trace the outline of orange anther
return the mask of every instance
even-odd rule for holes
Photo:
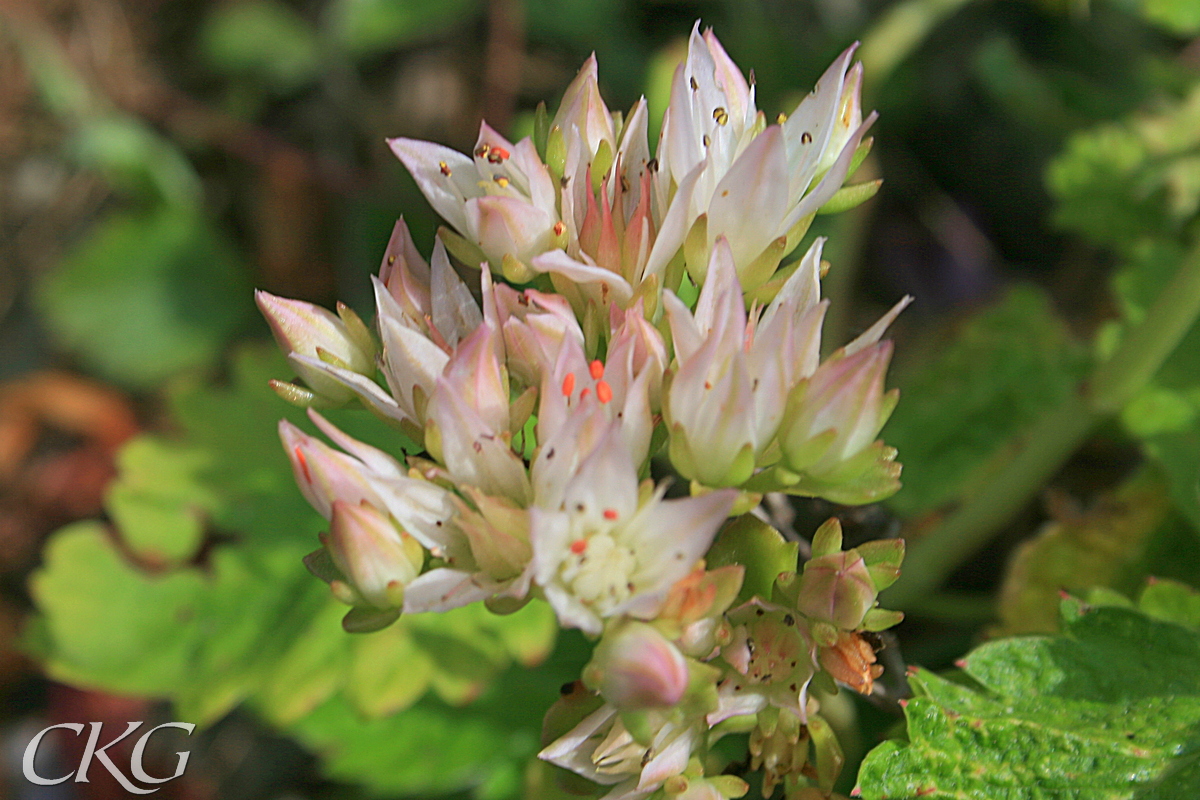
[[[554,235],[560,237],[565,234],[566,230],[565,222],[561,221],[556,222],[553,228]]]
[[[580,401],[584,400],[590,392],[590,388],[584,388],[580,394]]]
[[[602,378],[604,374],[604,364],[598,359],[592,361],[589,365],[589,372],[594,381]]]
[[[561,389],[563,395],[569,397],[573,392],[575,385],[575,378],[574,373],[568,373],[564,378]]]
[[[573,554],[580,555],[587,549],[587,539],[579,539],[573,542],[572,542],[569,549]]]
[[[504,148],[497,146],[492,146],[487,156],[489,162],[494,163],[500,163],[510,157],[510,153]]]
[[[610,509],[603,510],[603,517],[607,520],[613,521],[619,517],[618,512],[614,509]]]
[[[611,401],[613,397],[613,392],[610,385],[605,380],[599,380],[596,385],[596,392],[598,400],[603,404],[605,404]]]

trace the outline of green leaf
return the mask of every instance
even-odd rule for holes
[[[110,484],[105,501],[106,510],[121,533],[123,540],[145,563],[162,565],[179,563],[194,555],[202,540],[207,512],[220,501],[197,480],[197,474],[210,461],[205,452],[172,444],[151,436],[141,436],[126,444],[117,457],[119,477]]]
[[[1194,629],[1200,629],[1200,592],[1185,584],[1175,581],[1158,579],[1148,583],[1138,601],[1138,608],[1149,616]]]
[[[320,45],[315,28],[287,5],[277,0],[249,0],[251,1],[217,5],[205,21],[201,33],[201,47],[204,58],[214,70],[225,75],[254,77],[278,92],[291,91],[313,81],[319,74],[321,66]]]
[[[1145,469],[1113,491],[1099,497],[1088,511],[1044,525],[1037,536],[1021,544],[1010,558],[1000,593],[997,611],[1000,623],[992,635],[1009,635],[1056,632],[1059,628],[1060,593],[1064,590],[1075,593],[1099,587],[1126,589],[1137,585],[1143,576],[1140,572],[1142,557],[1152,536],[1163,524],[1171,512],[1164,481],[1155,470]]]
[[[1200,748],[1200,637],[1193,631],[1125,608],[1088,609],[1067,626],[1064,636],[1032,636],[993,641],[974,650],[964,661],[965,680],[951,681],[920,669],[910,680],[916,697],[907,704],[908,743],[887,742],[869,753],[859,772],[859,785],[866,800],[909,798],[1002,798],[1022,800],[1200,797],[1200,772],[1195,767]]]
[[[1194,423],[1185,430],[1160,434],[1149,438],[1144,442],[1147,454],[1161,465],[1168,477],[1170,495],[1175,506],[1190,523],[1195,532],[1200,533],[1200,424]]]
[[[332,30],[343,47],[353,55],[363,57],[392,51],[418,40],[437,35],[459,24],[477,12],[479,0],[449,0],[434,4],[418,0],[334,0],[328,11]]]
[[[1182,36],[1190,36],[1200,32],[1200,6],[1190,0],[1144,0],[1142,7],[1142,12],[1146,19],[1160,25],[1172,33]]]
[[[37,287],[37,300],[52,334],[89,366],[114,381],[137,387],[149,387],[184,369],[210,364],[250,312],[250,291],[233,247],[202,217],[191,212],[167,208],[141,215],[114,214],[96,225],[87,236]]]
[[[71,154],[85,167],[97,170],[111,183],[141,196],[152,195],[182,211],[198,213],[203,197],[203,189],[199,176],[180,148],[138,117],[109,113],[81,119],[69,142]]]
[[[60,530],[47,543],[41,568],[31,579],[30,592],[42,615],[52,649],[47,665],[48,673],[57,680],[129,694],[166,695],[184,680],[188,670],[191,644],[190,637],[180,636],[181,622],[195,617],[196,599],[204,584],[203,576],[193,571],[155,577],[142,572],[122,559],[100,523],[82,522]]]
[[[925,359],[918,371],[901,372],[897,377],[902,399],[882,434],[884,440],[899,451],[899,459],[904,463],[903,488],[887,502],[899,513],[910,517],[969,493],[972,486],[988,479],[990,466],[1004,462],[1006,455],[997,449],[1013,435],[1068,398],[1084,374],[1087,360],[1082,348],[1074,342],[1043,292],[1027,285],[1013,288],[1000,303],[976,316],[954,337],[955,342],[932,359]]]

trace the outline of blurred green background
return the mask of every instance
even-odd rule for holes
[[[854,510],[798,500],[780,518],[802,537],[837,512],[852,541],[900,534],[917,544],[994,486],[1007,487],[1003,517],[969,529],[963,551],[919,561],[925,580],[899,603],[910,615],[882,656],[892,673],[878,702],[839,700],[850,788],[857,758],[897,722],[904,661],[944,668],[985,635],[1054,629],[1059,589],[1135,591],[1149,574],[1200,581],[1200,333],[1192,330],[1158,372],[1060,443],[1026,487],[1005,482],[1005,468],[1028,436],[1079,396],[1083,379],[1149,314],[1156,296],[1194,245],[1200,190],[1200,9],[1196,0],[442,0],[6,0],[0,4],[0,698],[0,733],[17,751],[46,723],[79,719],[183,719],[211,724],[188,744],[197,752],[185,777],[162,788],[159,798],[556,797],[532,757],[542,712],[587,656],[576,637],[555,637],[544,608],[501,620],[474,612],[409,622],[370,637],[346,637],[325,588],[299,565],[321,526],[295,490],[274,433],[278,417],[301,418],[266,389],[267,378],[289,375],[252,303],[251,288],[370,312],[370,282],[395,219],[402,213],[426,253],[439,223],[383,139],[406,135],[470,149],[482,118],[515,137],[528,133],[537,102],[553,104],[591,51],[609,107],[625,110],[643,93],[658,117],[694,20],[713,27],[734,60],[755,75],[760,109],[789,112],[833,58],[855,40],[865,67],[865,106],[881,112],[865,173],[885,180],[870,203],[815,226],[830,238],[826,343],[841,345],[906,292],[918,298],[894,328],[901,405],[883,435],[905,464],[905,488],[888,503]],[[102,779],[39,795],[10,758],[0,765],[0,793],[16,798],[126,797]],[[349,432],[400,445],[362,411],[336,417]]]

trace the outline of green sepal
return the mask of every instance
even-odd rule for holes
[[[815,212],[797,221],[787,233],[787,243],[786,250],[789,252],[797,246],[809,229],[815,216]]]
[[[385,610],[363,607],[359,606],[351,609],[342,619],[342,628],[349,633],[369,633],[381,630],[387,627],[399,619],[401,612],[398,608]]]
[[[602,139],[591,164],[591,189],[593,193],[598,192],[606,175],[612,166],[614,156],[611,144],[606,139]]]
[[[545,102],[541,101],[536,108],[534,114],[533,139],[534,145],[539,158],[545,163],[546,159],[547,142],[551,120]]]
[[[903,539],[894,538],[890,539],[881,539],[868,542],[855,548],[864,561],[876,589],[880,591],[892,585],[898,578],[905,553],[906,545]]]
[[[826,215],[842,213],[858,206],[870,199],[877,193],[882,183],[882,178],[871,181],[842,187],[816,212],[821,215]]]
[[[327,583],[331,583],[336,580],[344,580],[344,576],[335,565],[329,552],[324,546],[311,552],[302,559],[304,565],[313,576]]]
[[[812,751],[818,786],[825,792],[830,792],[845,763],[845,758],[835,733],[826,721],[818,715],[811,715],[808,720],[807,729],[812,742]]]
[[[286,381],[271,379],[268,384],[273,391],[282,399],[291,405],[303,408],[326,408],[338,405],[329,401],[306,388]]]
[[[750,291],[766,283],[776,272],[782,259],[789,251],[787,245],[789,239],[785,236],[780,236],[769,243],[766,248],[743,269],[739,271],[739,281],[744,291]]]
[[[745,575],[735,603],[740,604],[755,596],[765,599],[771,599],[773,585],[780,574],[796,571],[798,563],[798,543],[786,541],[777,530],[749,513],[725,522],[708,553],[706,562],[709,569],[735,564],[744,565]]]
[[[354,310],[344,303],[339,301],[336,306],[337,313],[344,324],[348,335],[361,351],[370,355],[373,360],[379,349],[373,335],[368,327]]]
[[[555,126],[549,130],[547,136],[544,161],[556,182],[563,178],[565,170],[566,152],[565,138],[561,126]]]
[[[867,612],[860,626],[861,630],[876,632],[886,630],[900,623],[904,618],[903,612],[879,608],[875,608]]]
[[[707,213],[700,215],[694,222],[685,237],[683,245],[684,260],[687,272],[696,286],[702,286],[706,277],[709,257],[709,246],[707,228]]]
[[[846,181],[852,177],[868,156],[873,146],[874,138],[869,137],[862,140],[853,155],[846,176]]]
[[[832,517],[819,527],[813,536],[811,550],[811,557],[816,558],[842,552],[843,534],[840,522],[837,517]]]
[[[442,242],[450,255],[465,265],[476,268],[487,262],[487,258],[479,247],[446,226],[438,226],[437,236]]]

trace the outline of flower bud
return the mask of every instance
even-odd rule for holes
[[[806,563],[799,583],[797,605],[799,611],[814,620],[829,622],[841,629],[853,630],[859,627],[865,615],[875,604],[877,592],[865,562],[855,550],[815,557]]]
[[[256,292],[256,302],[267,321],[279,346],[289,356],[295,355],[318,359],[322,362],[363,374],[373,374],[375,347],[367,328],[352,310],[339,304],[339,314],[335,315],[327,310],[304,301],[281,298],[260,290]],[[353,398],[355,393],[316,366],[291,358],[294,368],[311,389],[314,396],[308,401],[331,405],[341,404]],[[280,392],[288,399],[293,393]]]
[[[688,686],[689,672],[686,660],[676,647],[651,625],[629,620],[610,628],[597,648],[594,657],[584,671],[584,682],[599,691],[606,700],[622,710],[632,710],[672,706],[680,700]]]
[[[420,574],[424,558],[423,548],[414,538],[397,528],[384,514],[367,504],[353,505],[337,499],[333,504],[330,531],[324,542],[335,565],[346,578],[350,588],[365,603],[380,609],[400,608],[403,604],[404,587]]]
[[[779,440],[788,468],[821,477],[836,474],[836,470],[868,447],[876,437],[894,406],[896,395],[883,393],[883,382],[892,350],[891,342],[884,340],[850,355],[826,361],[809,380],[798,385],[789,398],[789,408],[779,434]]]

